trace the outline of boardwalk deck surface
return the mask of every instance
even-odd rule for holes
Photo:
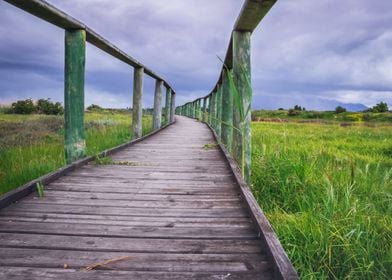
[[[44,199],[40,199],[33,194],[0,211],[0,279],[222,279],[269,279],[273,277],[272,265],[231,172],[220,151],[212,145],[204,146],[214,141],[211,131],[203,124],[189,118],[177,117],[176,123],[151,137],[114,154],[111,158],[115,164],[103,165],[89,164],[60,178],[46,187]],[[103,264],[88,272],[83,269],[98,263]]]

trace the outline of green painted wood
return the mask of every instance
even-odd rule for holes
[[[215,107],[216,101],[215,103],[216,98],[216,94],[214,91],[211,95],[211,125],[213,129],[215,129],[216,121],[216,105]]]
[[[213,104],[212,99],[212,95],[211,93],[208,97],[208,122],[211,127],[212,127],[212,102]]]
[[[198,111],[199,109],[198,114],[198,119],[199,121],[203,121],[203,110],[202,99],[199,99],[198,102]]]
[[[170,103],[171,99],[171,88],[166,88],[166,92],[165,109],[165,124],[168,124],[170,121],[170,113],[171,107]]]
[[[176,96],[172,91],[171,94],[171,105],[170,118],[170,122],[174,122],[175,116],[174,112],[175,110],[175,96]]]
[[[204,98],[203,99],[203,104],[202,115],[203,113],[202,117],[202,121],[204,122],[207,122],[207,100],[208,98],[206,97]]]
[[[65,68],[64,91],[65,123],[65,128],[64,132],[65,140],[65,157],[67,164],[82,158],[86,155],[86,149],[84,123],[84,90],[85,68],[85,45],[86,35],[84,30],[66,30],[65,35]]]
[[[230,90],[229,80],[228,79],[227,72],[223,70],[222,77],[222,108],[224,108],[222,111],[222,125],[221,140],[228,150],[231,151],[232,147],[233,129],[231,125],[233,125],[233,94]]]
[[[135,68],[134,71],[133,94],[133,98],[132,119],[133,139],[141,138],[142,134],[142,103],[143,85],[143,81],[144,69],[142,68]]]
[[[153,130],[158,129],[161,127],[162,107],[162,89],[163,81],[159,80],[156,80],[155,87],[154,102],[153,121]]]
[[[219,138],[221,138],[221,127],[222,103],[222,87],[219,83],[217,87],[216,106],[216,113],[217,117],[216,126],[216,132]]]
[[[251,37],[251,32],[245,32],[233,31],[233,74],[234,82],[237,88],[239,96],[243,104],[243,112],[246,112],[247,108],[251,108],[252,98],[248,83],[251,79],[250,49]],[[233,148],[233,156],[241,167],[244,163],[244,178],[247,183],[250,183],[251,165],[251,111],[250,109],[244,120],[241,119],[238,109],[234,105],[234,126],[243,130],[243,137],[238,131],[234,131]]]

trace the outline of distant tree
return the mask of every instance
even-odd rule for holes
[[[347,111],[346,108],[345,108],[341,106],[337,106],[335,109],[335,113],[338,114],[342,113]]]
[[[64,113],[64,109],[61,104],[62,103],[58,102],[54,103],[55,102],[50,101],[50,98],[46,99],[39,99],[37,102],[36,108],[39,113],[49,115],[61,115]]]
[[[304,111],[307,109],[304,107],[302,107],[298,105],[295,105],[293,109],[293,110],[298,111]]]
[[[279,111],[283,111],[285,109],[283,108],[278,108]]]
[[[35,112],[36,108],[33,103],[32,99],[27,99],[25,100],[19,100],[11,105],[11,109],[12,113],[17,114],[31,114]]]
[[[388,112],[389,109],[387,103],[385,102],[381,102],[372,107],[371,111],[377,113]]]
[[[98,105],[92,104],[86,108],[88,111],[92,111],[96,110],[98,111],[104,109]]]
[[[296,110],[292,108],[290,110],[289,108],[287,115],[290,116],[296,116],[300,114],[300,111],[298,110]]]

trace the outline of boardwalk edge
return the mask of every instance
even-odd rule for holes
[[[219,141],[216,133],[208,123],[204,123],[211,131],[222,153],[230,168],[241,191],[243,197],[254,221],[255,221],[260,236],[264,242],[268,250],[268,254],[276,266],[275,271],[275,275],[278,279],[289,280],[295,280],[299,278],[292,264],[282,246],[277,236],[256,200],[251,190],[243,178],[236,162],[230,155],[224,145]]]
[[[32,193],[37,183],[41,182],[44,186],[52,182],[74,170],[94,160],[96,156],[103,157],[110,155],[118,151],[128,147],[134,144],[142,141],[154,135],[168,127],[176,122],[176,119],[174,121],[161,127],[160,129],[153,131],[137,139],[131,140],[131,141],[109,149],[103,151],[97,155],[89,156],[84,158],[62,167],[52,172],[42,176],[12,190],[0,196],[0,209],[4,208],[26,196]]]

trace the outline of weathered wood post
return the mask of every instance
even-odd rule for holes
[[[170,111],[171,105],[170,107],[171,95],[171,88],[167,87],[166,89],[166,93],[165,108],[165,124],[168,124],[170,121]]]
[[[233,94],[230,90],[229,80],[227,75],[228,75],[227,71],[224,69],[222,76],[222,107],[224,108],[222,111],[222,126],[221,139],[223,143],[230,152],[232,149],[232,145],[233,129],[231,125],[233,125]]]
[[[65,157],[67,164],[84,157],[86,153],[85,133],[84,126],[84,90],[85,68],[85,50],[86,34],[84,30],[65,30],[65,71],[64,88],[65,128],[64,132],[65,142]]]
[[[219,83],[217,86],[216,105],[216,113],[217,117],[216,126],[216,133],[219,138],[221,138],[221,123],[222,105],[222,87]]]
[[[216,99],[217,94],[216,93],[216,88],[215,90],[212,94],[212,99],[211,97],[212,103],[212,113],[211,111],[212,119],[212,127],[215,131],[216,133],[216,123],[217,125],[216,116],[216,103],[217,97]]]
[[[140,67],[136,68],[134,68],[134,72],[133,93],[133,100],[132,117],[133,139],[141,138],[142,134],[142,102],[143,88],[143,84],[144,68]]]
[[[155,87],[154,101],[153,118],[153,129],[155,130],[160,128],[161,127],[162,109],[162,89],[163,81],[161,80],[156,80]]]
[[[199,121],[202,121],[203,115],[202,99],[198,99],[198,117]]]
[[[174,122],[175,118],[175,92],[174,94],[172,90],[171,95],[171,105],[170,118],[170,122]]]
[[[245,115],[248,107],[251,107],[252,96],[249,90],[248,83],[251,79],[250,50],[251,32],[234,31],[232,36],[233,40],[233,78],[238,91],[239,97],[242,101],[243,108],[242,109]],[[234,130],[233,148],[234,158],[236,159],[240,166],[244,165],[244,178],[248,184],[250,182],[251,168],[251,114],[250,110],[242,121],[238,111],[234,106],[234,126],[242,130],[243,135]]]
[[[211,93],[208,97],[208,111],[209,109],[208,116],[208,122],[211,127],[212,127],[212,102],[213,104],[212,99],[212,95]]]
[[[196,118],[196,103],[194,100],[192,103],[192,118]]]
[[[202,120],[203,122],[207,122],[207,101],[208,97],[204,97],[206,98],[203,98],[203,111]]]

